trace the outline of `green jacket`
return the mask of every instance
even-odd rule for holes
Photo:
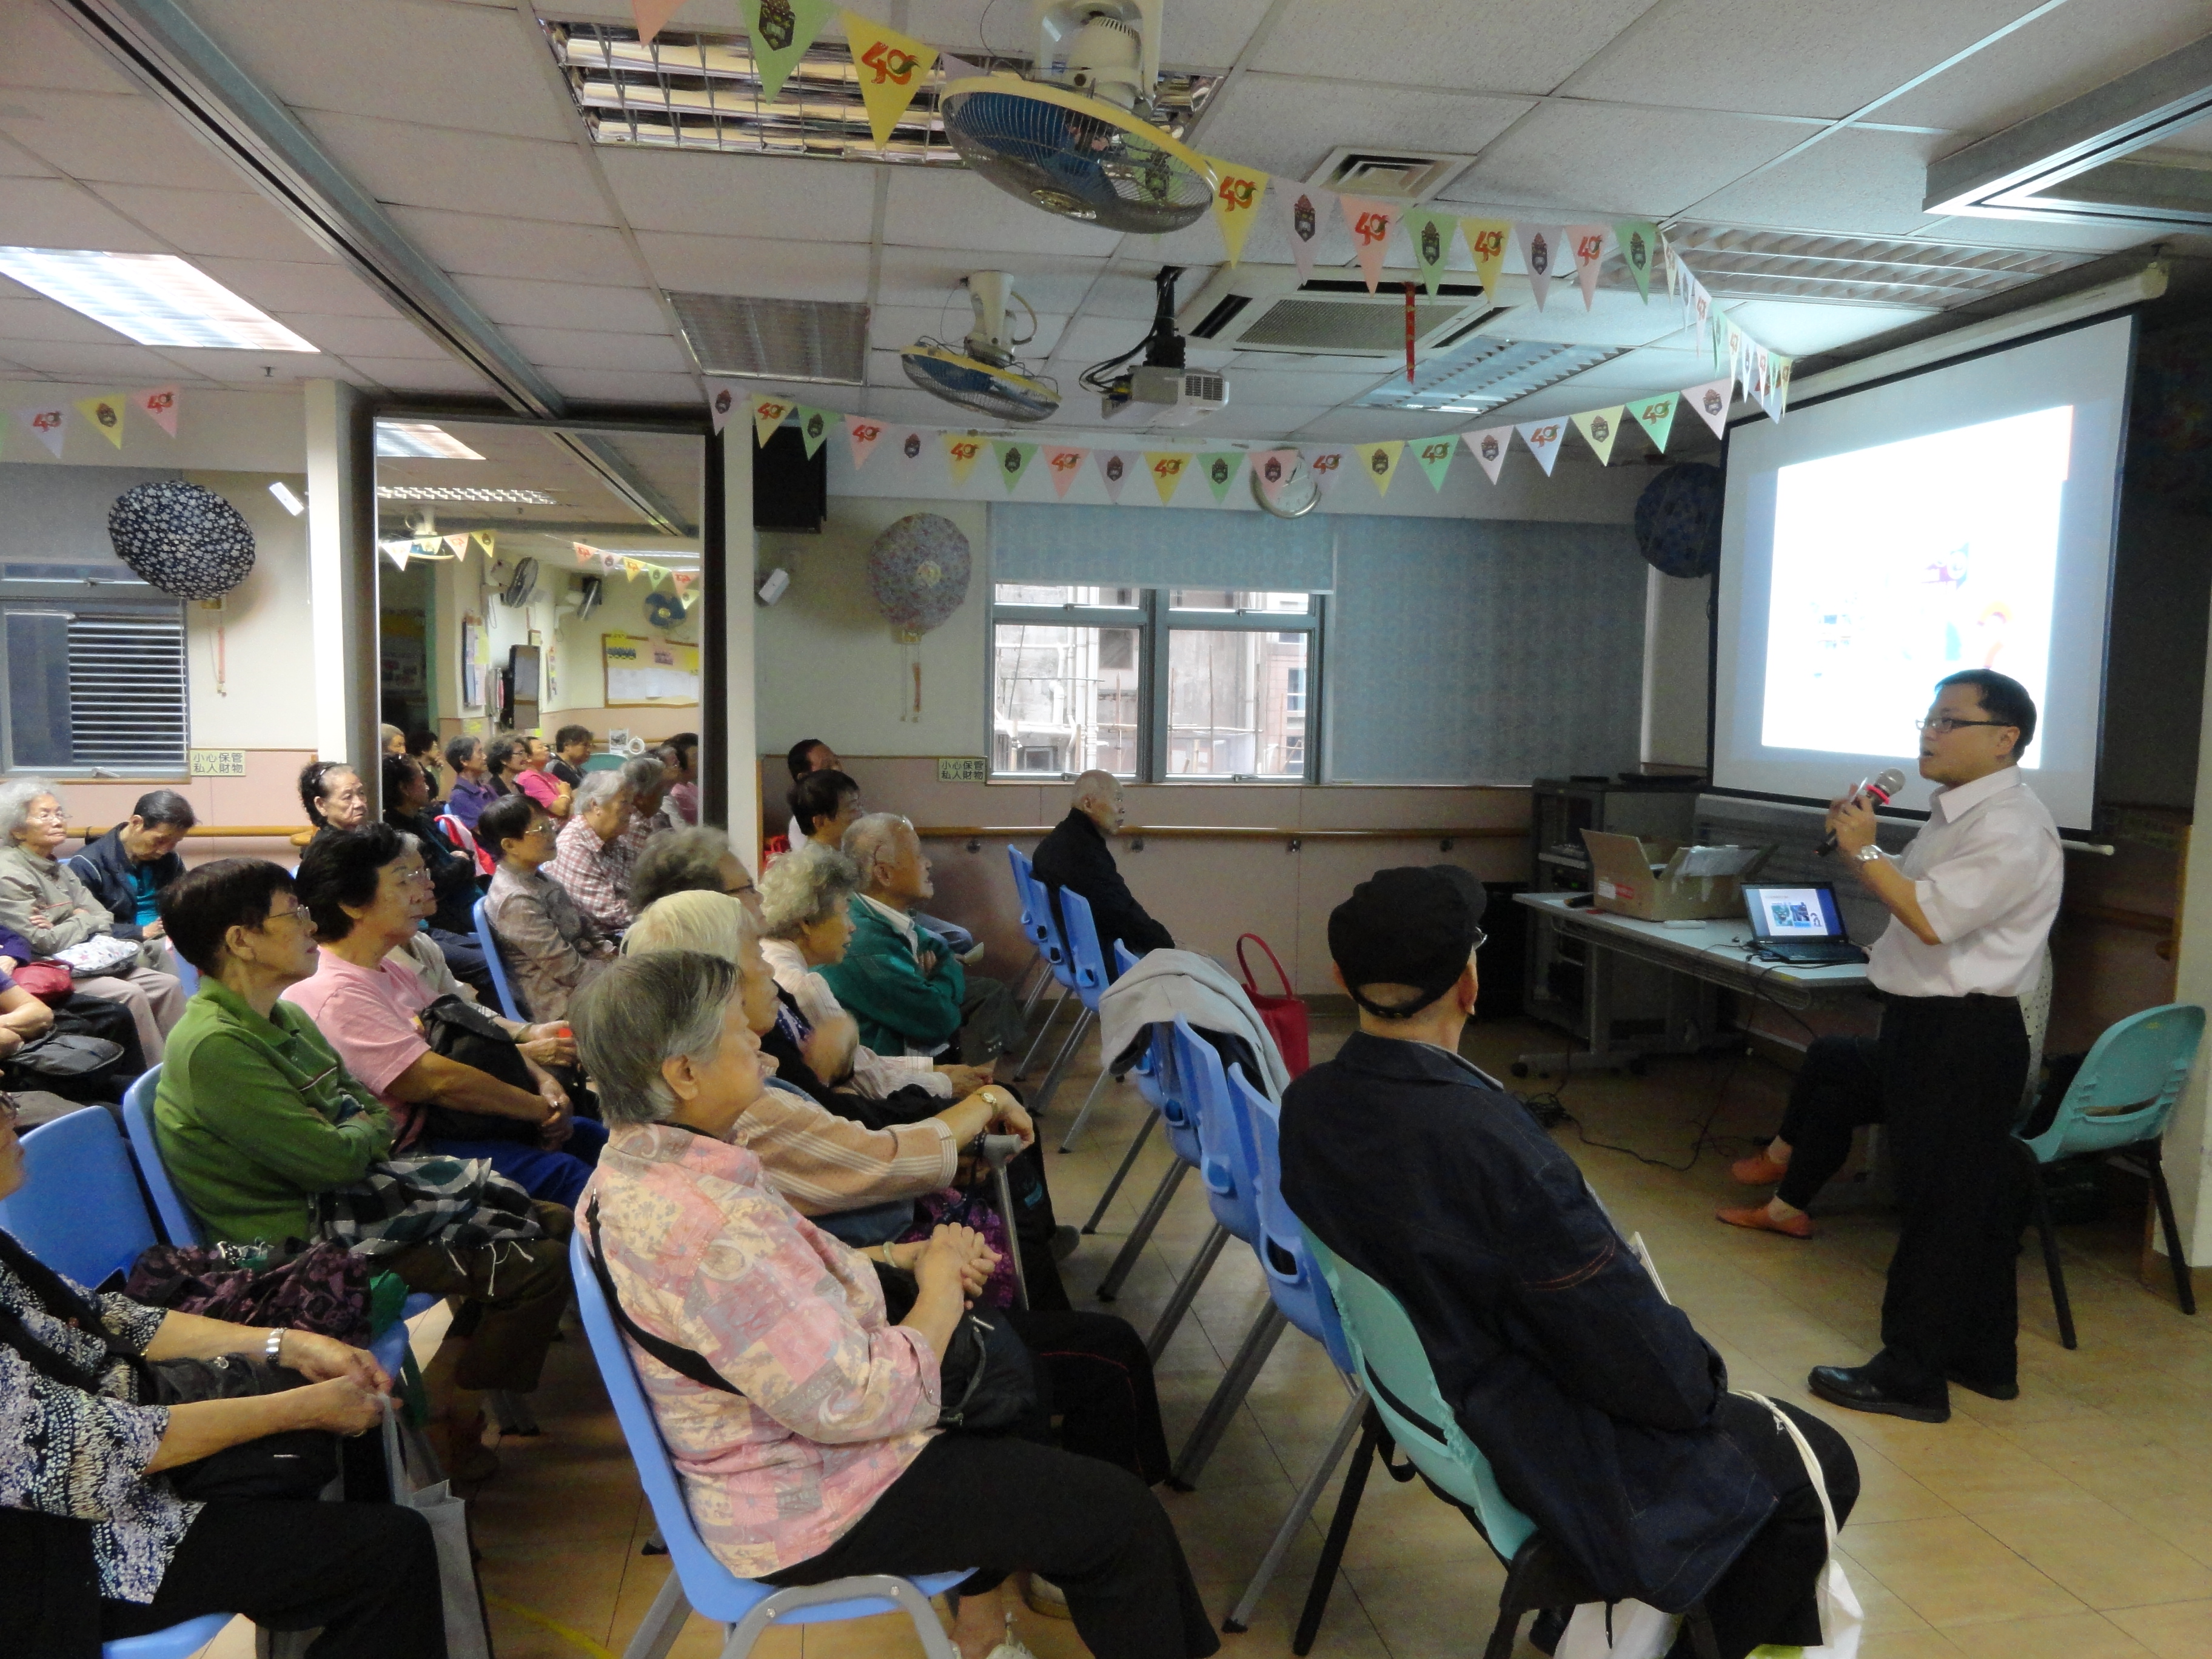
[[[961,1028],[965,983],[963,965],[938,942],[939,959],[928,976],[922,974],[908,939],[872,905],[856,896],[848,903],[854,930],[842,962],[820,969],[843,1008],[856,1019],[860,1041],[878,1054],[900,1056],[911,1048],[929,1051],[951,1040]]]
[[[349,1073],[303,1010],[281,1000],[265,1020],[226,986],[205,975],[168,1041],[154,1103],[155,1132],[161,1158],[180,1195],[215,1243],[312,1237],[312,1194],[360,1179],[372,1164],[391,1156],[393,1130],[386,1109]]]

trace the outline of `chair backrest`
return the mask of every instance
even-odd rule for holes
[[[113,1117],[105,1109],[88,1108],[55,1119],[22,1135],[21,1149],[27,1176],[23,1188],[0,1205],[0,1229],[4,1229],[46,1264],[88,1288],[95,1288],[118,1269],[126,1273],[142,1250],[160,1242],[140,1188],[129,1150]]]
[[[156,1065],[141,1075],[126,1090],[123,1103],[125,1131],[141,1176],[154,1200],[155,1212],[167,1243],[176,1245],[196,1245],[204,1243],[203,1231],[174,1185],[161,1158],[153,1117],[153,1108],[161,1068]]]
[[[486,960],[489,973],[502,1013],[509,1019],[521,1021],[528,1018],[510,986],[499,945],[488,919],[484,900],[480,898],[475,902],[471,912],[477,937]]]
[[[1509,1563],[1535,1529],[1534,1522],[1505,1499],[1486,1456],[1468,1438],[1442,1395],[1413,1324],[1397,1298],[1374,1279],[1336,1257],[1309,1232],[1308,1248],[1330,1287],[1350,1346],[1373,1402],[1400,1446],[1429,1480],[1471,1510],[1494,1551]]]
[[[1227,1068],[1229,1100],[1255,1157],[1252,1179],[1261,1231],[1254,1244],[1272,1299],[1292,1325],[1322,1344],[1340,1372],[1356,1376],[1357,1367],[1326,1282],[1307,1248],[1305,1232],[1281,1196],[1278,1109],[1262,1091],[1253,1087],[1238,1064]]]
[[[2048,1130],[2027,1143],[2040,1164],[2067,1156],[2130,1146],[2160,1136],[2193,1063],[2204,1030],[2205,1011],[2197,1005],[2174,1004],[2154,1007],[2119,1020],[2098,1038],[2067,1091]]]
[[[211,1644],[232,1621],[231,1613],[206,1614],[161,1631],[138,1637],[116,1638],[102,1644],[102,1659],[191,1659]]]
[[[1029,895],[1029,916],[1033,919],[1036,942],[1054,979],[1068,991],[1076,987],[1073,955],[1064,934],[1050,888],[1035,876],[1033,862],[1024,858],[1021,870]]]
[[[167,970],[178,978],[184,995],[187,998],[196,995],[199,982],[198,970],[177,951],[172,941],[167,955]]]
[[[1064,931],[1063,936],[1073,975],[1073,988],[1085,1007],[1095,1012],[1110,979],[1090,902],[1071,889],[1062,888],[1059,894]]]
[[[1242,1131],[1219,1053],[1179,1015],[1172,1021],[1172,1046],[1177,1071],[1202,1154],[1197,1165],[1213,1217],[1233,1235],[1247,1243],[1256,1243],[1261,1232],[1253,1172],[1258,1161]]]
[[[1006,848],[1015,890],[1020,910],[1020,924],[1024,935],[1042,948],[1049,940],[1049,930],[1040,925],[1036,915],[1036,901],[1031,861],[1018,848],[1008,842]]]

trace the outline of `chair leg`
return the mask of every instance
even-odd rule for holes
[[[1024,980],[1028,985],[1022,1007],[1022,1018],[1025,1027],[1045,989],[1053,981],[1048,961],[1040,953],[1033,958],[1030,968],[1024,972]]]
[[[1293,1653],[1302,1658],[1311,1651],[1348,1540],[1374,1455],[1382,1437],[1382,1421],[1371,1404],[1364,1406],[1363,1434],[1347,1472],[1324,1546],[1291,1645]]]
[[[2161,1143],[2154,1140],[2147,1144],[2147,1161],[2154,1198],[2156,1203],[2180,1307],[2185,1313],[2192,1316],[2197,1312],[2191,1269],[2185,1255],[2169,1188],[2162,1170]]]
[[[1043,1083],[1027,1107],[1032,1117],[1040,1117],[1054,1095],[1080,1046],[1096,1022],[1096,1016],[1089,1008],[1083,1008],[1060,1048]],[[1102,1066],[1106,1060],[1102,1054]]]
[[[1172,1163],[1096,1293],[1098,1301],[1113,1302],[1134,1266],[1191,1165],[1177,1158]]]
[[[690,1615],[690,1608],[678,1573],[672,1565],[662,1586],[623,1654],[623,1659],[665,1659]]]
[[[759,1639],[783,1614],[811,1606],[866,1597],[876,1597],[892,1601],[910,1619],[927,1659],[958,1659],[957,1652],[928,1601],[909,1580],[888,1575],[860,1575],[814,1585],[785,1588],[755,1605],[740,1622],[731,1628],[720,1659],[744,1659]]]
[[[1146,1140],[1159,1120],[1156,1111],[1146,1117],[1120,1165],[1100,1197],[1091,1214],[1080,1231],[1086,1235],[1094,1234],[1107,1209],[1134,1164]]]
[[[1210,1231],[1197,1256],[1182,1276],[1147,1340],[1148,1356],[1156,1364],[1231,1237],[1226,1228],[1216,1222]]]
[[[1038,1029],[1030,1047],[1014,1073],[1014,1080],[1018,1081],[1025,1078],[1046,1037],[1070,994],[1066,988],[1063,987],[1060,994],[1049,1006],[1045,1021]]]
[[[2038,1229],[2063,1347],[2071,1351],[2078,1346],[2055,1231],[2042,1179],[2040,1165],[2023,1142],[2014,1141],[2026,1163],[2033,1217]]]
[[[1103,1063],[1105,1058],[1102,1054],[1102,1068],[1092,1089],[1072,1124],[1060,1147],[1060,1152],[1064,1154],[1071,1151],[1095,1107],[1099,1096],[1111,1080],[1111,1074]]]
[[[1190,1492],[1288,1324],[1285,1316],[1271,1298],[1254,1322],[1174,1465],[1169,1485],[1176,1491]]]
[[[1356,1388],[1330,1443],[1309,1474],[1243,1595],[1222,1626],[1224,1633],[1243,1633],[1266,1589],[1299,1533],[1303,1530],[1334,1472],[1361,1425],[1367,1407],[1364,1390]]]

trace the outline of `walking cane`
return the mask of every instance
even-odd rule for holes
[[[980,1141],[981,1155],[993,1173],[1000,1210],[1013,1261],[1019,1304],[1025,1311],[1030,1305],[1006,1166],[1022,1150],[1022,1142],[1017,1135],[986,1134]]]

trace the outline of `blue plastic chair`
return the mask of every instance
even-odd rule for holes
[[[485,901],[480,898],[471,908],[474,931],[487,963],[489,973],[502,1013],[510,1020],[525,1021],[528,1019],[509,983],[500,947],[486,915]]]
[[[1036,943],[1049,977],[1061,987],[1014,1074],[1016,1081],[1026,1077],[1062,1007],[1067,1004],[1074,988],[1073,975],[1046,888],[1035,878],[1032,861],[1010,843],[1007,849],[1020,903],[1024,933]]]
[[[1085,1036],[1097,1025],[1098,1003],[1110,981],[1089,903],[1075,892],[1063,889],[1059,895],[1060,923],[1054,933],[1066,957],[1073,992],[1081,1006],[1079,1013],[1029,1109],[1034,1114],[1041,1114],[1056,1091]],[[1085,1114],[1106,1079],[1110,1056],[1101,1055],[1100,1079],[1063,1143],[1061,1151],[1068,1150]],[[1038,889],[1047,916],[1053,913],[1049,897],[1041,884]]]
[[[1011,842],[1006,847],[1014,889],[1019,909],[1019,924],[1024,937],[1037,948],[1037,959],[1024,978],[1033,980],[1023,1003],[1023,1018],[1026,1023],[1047,986],[1054,981],[1052,961],[1046,949],[1050,935],[1036,921],[1034,882],[1030,860]]]
[[[200,977],[198,969],[178,952],[172,943],[168,954],[167,970],[179,979],[184,996],[188,999],[197,994]]]
[[[2130,1151],[2137,1172],[2147,1175],[2158,1210],[2180,1307],[2189,1316],[2197,1312],[2191,1278],[2161,1160],[2161,1137],[2195,1060],[2203,1033],[2206,1011],[2195,1005],[2172,1004],[2148,1009],[2118,1021],[2099,1037],[2061,1101],[2049,1128],[2031,1139],[2014,1135],[2014,1145],[2023,1159],[2063,1344],[2075,1349],[2076,1334],[2042,1176],[2042,1168],[2063,1158]]]
[[[691,1611],[730,1627],[721,1659],[744,1659],[766,1629],[792,1625],[838,1622],[905,1612],[930,1659],[957,1659],[957,1653],[927,1600],[966,1581],[968,1571],[906,1577],[882,1575],[848,1577],[814,1586],[781,1589],[736,1577],[713,1555],[698,1534],[629,1351],[602,1294],[581,1228],[571,1237],[572,1273],[582,1324],[672,1562],[671,1571],[626,1652],[629,1659],[666,1653]]]
[[[1157,1094],[1157,1120],[1165,1132],[1174,1158],[1144,1207],[1139,1220],[1095,1294],[1100,1301],[1113,1301],[1173,1200],[1183,1178],[1202,1161],[1203,1153],[1198,1136],[1196,1109],[1191,1099],[1189,1085],[1178,1066],[1170,1026],[1153,1024],[1149,1054]],[[1093,1215],[1092,1226],[1103,1216],[1107,1200],[1134,1162],[1142,1140],[1133,1146]]]
[[[21,1143],[28,1176],[22,1189],[0,1204],[0,1224],[45,1263],[87,1288],[96,1288],[113,1273],[126,1274],[141,1251],[160,1242],[145,1205],[122,1133],[109,1112],[94,1106],[66,1114],[23,1134]]]
[[[233,1615],[218,1613],[203,1616],[160,1632],[106,1642],[100,1649],[104,1659],[189,1659],[215,1640],[230,1623]]]

